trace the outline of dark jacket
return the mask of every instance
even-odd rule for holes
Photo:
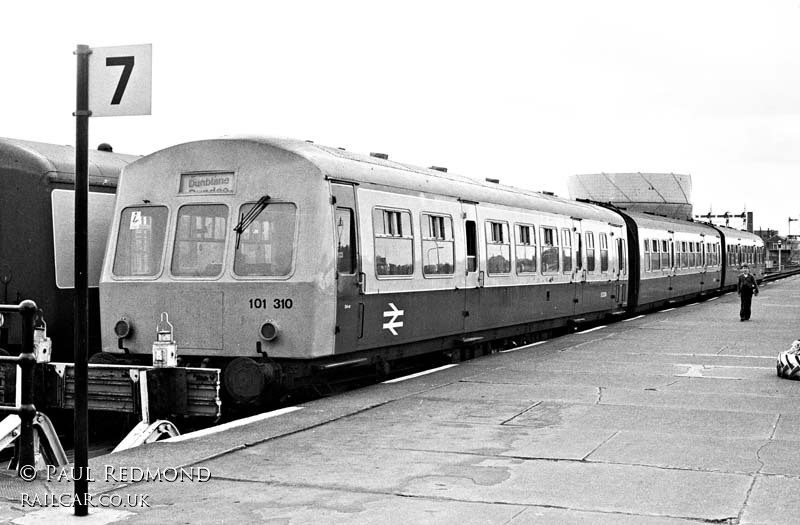
[[[737,293],[740,294],[744,293],[747,294],[753,294],[757,295],[759,290],[756,280],[752,274],[741,274],[738,278],[737,289]]]

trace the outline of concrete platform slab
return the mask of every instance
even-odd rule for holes
[[[741,516],[740,525],[755,524],[794,524],[798,522],[797,510],[798,494],[800,494],[800,479],[781,476],[762,476],[755,480],[751,494]]]
[[[751,474],[759,471],[764,465],[764,452],[762,448],[769,441],[761,439],[751,439],[717,436],[709,436],[648,432],[634,432],[626,430],[617,432],[589,455],[587,461],[619,464],[642,465],[674,469]]]

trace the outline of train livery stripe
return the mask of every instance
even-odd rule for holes
[[[382,382],[385,384],[397,383],[414,378],[426,375],[457,366],[457,364],[444,365],[444,366],[405,376]]]
[[[163,442],[178,442],[186,440],[214,434],[222,431],[241,426],[289,413],[302,409],[304,407],[288,407],[273,411],[233,421],[220,425],[184,434],[163,440]]]

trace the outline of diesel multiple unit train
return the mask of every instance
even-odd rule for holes
[[[0,138],[0,302],[17,304],[24,299],[33,299],[42,311],[53,345],[54,359],[72,362],[73,331],[75,151],[73,147],[12,139]],[[89,263],[88,273],[91,325],[95,328],[90,334],[90,342],[95,349],[100,347],[98,285],[102,261],[114,207],[117,180],[122,167],[134,160],[136,156],[113,153],[105,144],[100,149],[89,151],[89,225],[88,229]],[[0,327],[0,348],[18,353],[21,343],[20,322],[9,322]]]
[[[421,168],[394,162],[381,154],[361,155],[304,141],[251,137],[239,137],[185,143],[147,155],[126,166],[121,176],[100,281],[102,353],[95,357],[109,362],[148,362],[167,351],[183,365],[221,367],[226,399],[245,404],[265,403],[277,390],[293,388],[351,367],[369,367],[384,371],[398,361],[445,354],[454,359],[490,351],[552,329],[640,311],[734,287],[740,266],[747,263],[761,279],[765,257],[762,239],[748,232],[617,209],[608,205],[576,201],[452,175],[443,168]]]

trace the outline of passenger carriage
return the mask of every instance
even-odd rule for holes
[[[7,304],[33,299],[43,312],[53,344],[54,359],[72,361],[73,333],[74,247],[74,219],[75,151],[74,147],[13,139],[1,138],[0,143],[0,302]],[[121,168],[138,157],[111,152],[109,147],[108,151],[90,150],[88,160],[88,251],[89,315],[93,329],[88,335],[91,348],[100,348],[98,294],[97,290],[107,236],[110,228],[118,176]],[[16,352],[21,346],[20,323],[10,322],[0,328],[0,347]]]
[[[758,236],[749,232],[721,226],[714,226],[724,237],[724,253],[723,260],[724,264],[723,289],[735,289],[742,266],[747,264],[751,272],[759,282],[763,279],[766,261],[764,241]]]
[[[717,291],[721,285],[721,267],[722,257],[721,236],[718,231],[708,225],[641,213],[625,212],[634,224],[637,232],[639,271],[638,296],[635,301],[637,312],[672,302],[676,302],[701,294]]]
[[[385,367],[386,363],[424,353],[456,353],[466,348],[490,349],[497,341],[624,311],[628,295],[628,247],[624,219],[612,210],[449,174],[441,169],[420,168],[301,141],[259,138],[232,138],[182,144],[150,155],[129,166],[123,174],[101,284],[104,352],[149,360],[157,330],[169,332],[184,363],[224,365],[224,388],[231,400],[244,403],[262,401],[271,383],[291,386],[317,374],[357,365]]]

